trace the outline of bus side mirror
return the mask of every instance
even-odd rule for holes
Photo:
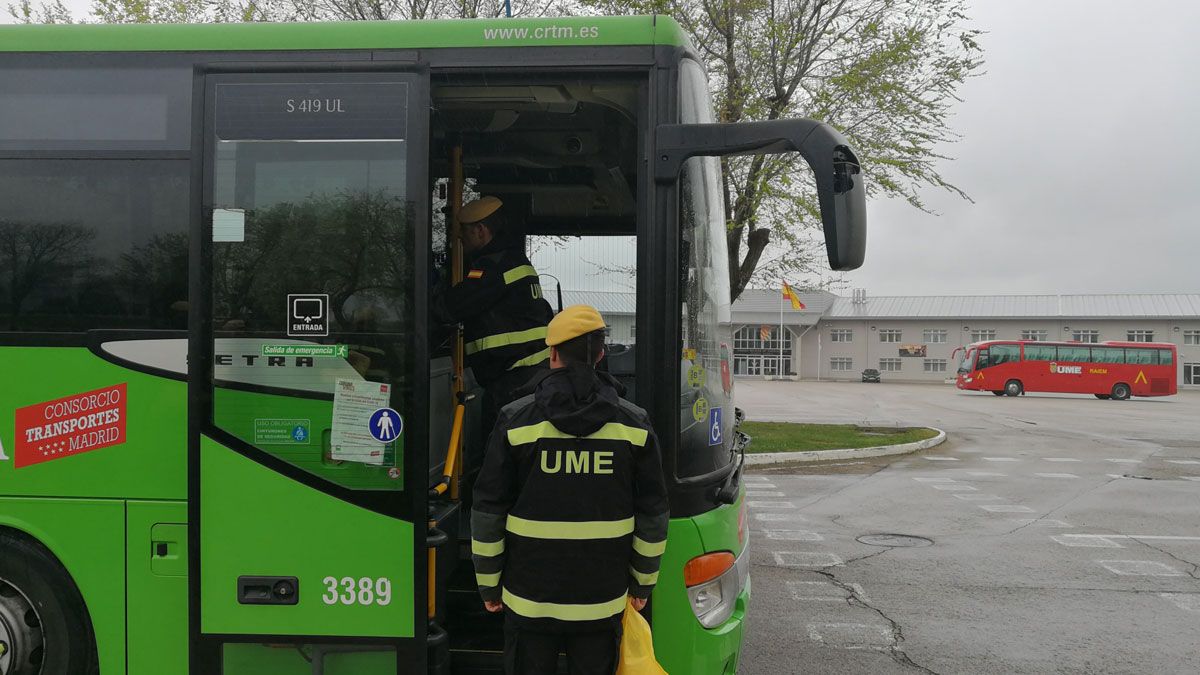
[[[786,119],[726,124],[667,124],[656,127],[656,159],[654,172],[657,183],[670,183],[677,180],[684,161],[695,156],[726,156],[799,152],[813,170],[816,180],[828,258],[832,270],[852,270],[861,266],[865,258],[866,236],[865,188],[861,166],[845,138],[830,126],[810,119]]]

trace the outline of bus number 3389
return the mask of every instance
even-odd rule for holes
[[[327,605],[341,604],[346,605],[373,605],[386,606],[390,604],[392,599],[392,581],[385,577],[374,579],[367,577],[360,578],[327,576],[322,580],[326,590],[322,597],[323,602]]]

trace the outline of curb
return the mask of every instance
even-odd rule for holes
[[[946,432],[929,426],[939,433],[934,437],[920,441],[903,444],[850,449],[836,449],[801,452],[747,453],[744,461],[748,466],[814,462],[834,460],[867,458],[906,454],[934,447],[946,441]]]

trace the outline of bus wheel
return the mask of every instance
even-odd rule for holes
[[[85,607],[74,582],[51,553],[33,541],[0,530],[0,659],[0,673],[7,675],[49,675],[72,674],[95,675],[98,671],[98,661],[93,632]]]
[[[1023,384],[1018,380],[1009,380],[1005,385],[1004,393],[1008,396],[1013,397],[1020,396],[1023,392]]]
[[[1131,393],[1129,385],[1123,383],[1119,383],[1114,385],[1112,390],[1111,397],[1114,400],[1126,400],[1130,397]]]
[[[1111,398],[1111,394],[1094,394],[1096,398],[1103,400],[1107,400]]]

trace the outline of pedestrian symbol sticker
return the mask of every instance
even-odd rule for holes
[[[403,431],[403,421],[400,415],[394,410],[390,408],[380,408],[371,415],[369,422],[369,432],[376,440],[382,443],[388,443],[397,439]]]
[[[709,438],[709,446],[717,446],[723,444],[722,407],[714,407],[709,410],[708,420]]]
[[[704,420],[708,414],[709,410],[709,403],[705,398],[701,397],[695,401],[692,407],[692,413],[694,418],[698,423]]]

